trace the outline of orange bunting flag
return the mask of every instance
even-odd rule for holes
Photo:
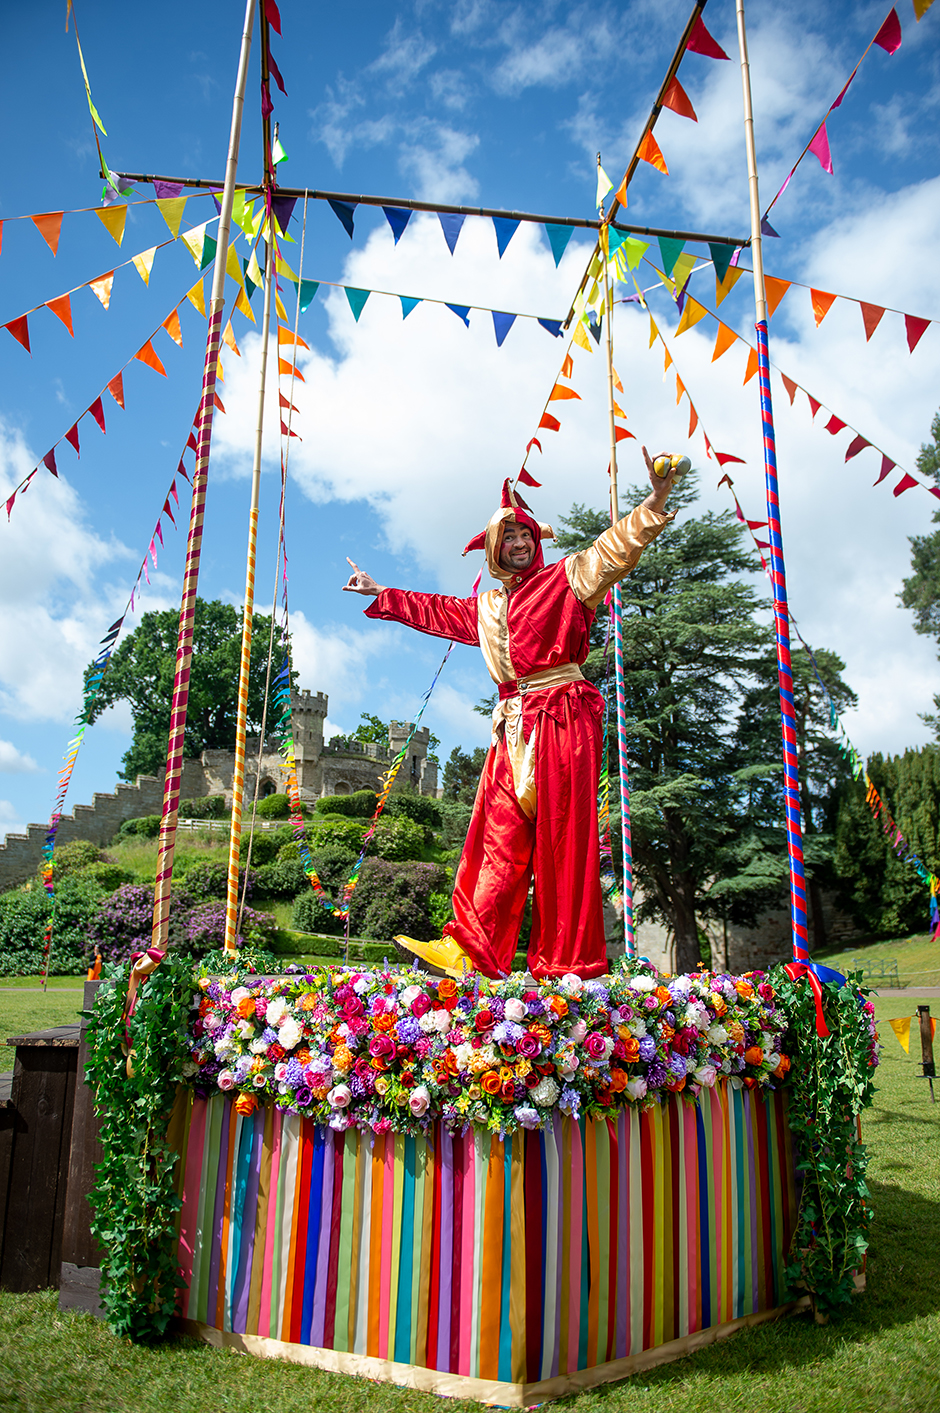
[[[615,399],[613,402],[613,407],[614,415],[627,421],[628,415],[618,404]]]
[[[118,205],[103,209],[97,209],[96,213],[117,244],[121,246],[124,234],[127,211],[126,205]]]
[[[57,212],[31,216],[31,219],[51,250],[52,254],[56,256],[59,241],[62,222],[64,212]]]
[[[556,400],[569,400],[571,399],[580,400],[580,395],[572,388],[556,383],[549,397],[549,402]]]
[[[711,360],[713,362],[720,358],[737,339],[736,333],[728,326],[723,323],[719,322],[715,345]]]
[[[706,314],[707,308],[690,296],[687,296],[681,318],[676,330],[676,337],[695,326]]]
[[[289,329],[279,325],[278,328],[278,345],[294,344],[303,349],[309,350],[309,346],[304,340]]]
[[[214,407],[224,415],[226,411],[225,407],[217,393],[213,393],[213,399],[212,399]]]
[[[676,373],[676,404],[678,405],[686,391],[685,387],[679,375]]]
[[[627,182],[626,173],[619,187],[615,193],[615,200],[622,208],[626,209],[628,205]]]
[[[634,434],[625,428],[617,426],[615,429],[615,443],[625,439],[635,439]]]
[[[677,77],[674,76],[671,81],[662,100],[662,104],[678,114],[697,123],[697,117],[691,102]]]
[[[866,336],[866,341],[870,341],[872,335],[878,326],[885,312],[884,308],[860,301],[860,305]]]
[[[46,307],[57,316],[67,329],[70,335],[74,337],[70,298],[67,293],[54,299],[47,301]]]
[[[134,359],[139,360],[156,371],[161,375],[166,376],[166,371],[161,361],[152,346],[152,342],[149,339],[142,348],[134,355]]]
[[[206,311],[203,282],[201,278],[187,293],[186,297],[196,310],[206,318]]]
[[[292,363],[279,357],[278,364],[278,370],[280,375],[291,376],[295,377],[298,381],[304,382],[305,379],[299,369]]]
[[[650,324],[649,347],[651,349],[655,342],[658,335],[658,330],[653,319],[652,315],[650,315]]]
[[[836,299],[836,295],[823,291],[810,288],[812,307],[817,328],[821,323]]]
[[[612,368],[613,382],[618,391],[623,392],[623,386],[615,368]]]
[[[157,247],[155,246],[133,257],[133,263],[144,283],[149,286],[149,280],[154,259]]]
[[[21,345],[25,348],[28,353],[31,353],[27,315],[23,315],[8,322],[4,326]]]
[[[124,400],[123,377],[122,373],[118,373],[107,385],[109,392],[120,407],[124,410],[125,404]]]
[[[664,174],[668,174],[668,168],[662,153],[651,130],[648,130],[645,134],[637,150],[637,158],[648,163]]]
[[[758,356],[755,348],[749,348],[747,364],[743,384],[746,385],[751,378],[755,375],[758,370]]]
[[[690,417],[688,435],[690,439],[697,426],[699,420],[697,412],[690,399]]]
[[[114,277],[113,270],[90,282],[89,287],[100,301],[105,310],[109,309],[110,300]]]
[[[223,332],[222,338],[225,343],[237,356],[241,356],[234,334],[230,318]]]
[[[788,395],[791,407],[793,404],[798,385],[784,374],[781,373],[781,378],[785,389]]]
[[[179,315],[177,309],[173,309],[163,322],[162,326],[177,345],[182,349],[183,345]]]
[[[544,412],[540,421],[539,427],[556,432],[560,430],[560,423],[558,419],[546,412]]]
[[[571,379],[573,372],[573,360],[570,351],[566,356],[562,366],[560,376]]]
[[[672,365],[673,361],[671,354],[664,344],[663,346],[664,354],[664,365],[663,376],[664,378],[670,366]]]
[[[772,317],[778,306],[790,287],[791,282],[773,277],[765,276],[765,290],[768,312],[768,317]]]
[[[716,274],[716,301],[719,305],[723,300],[733,289],[739,278],[743,275],[744,271],[734,266],[729,266],[723,280],[718,280]]]

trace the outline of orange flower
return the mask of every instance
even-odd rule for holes
[[[552,1011],[560,1018],[565,1016],[568,1012],[568,1003],[563,997],[555,995],[550,998],[549,1004]]]
[[[639,1042],[635,1037],[630,1036],[623,1041],[625,1053],[625,1059],[629,1062],[635,1062],[639,1057]]]
[[[243,1117],[247,1117],[253,1114],[259,1102],[253,1094],[245,1093],[240,1093],[235,1102],[235,1110],[237,1114]]]
[[[437,990],[439,998],[443,1000],[449,998],[456,997],[458,990],[456,982],[452,978],[446,977],[440,980],[438,984]]]
[[[741,977],[735,981],[735,988],[739,996],[743,999],[751,999],[754,995],[754,989],[752,985]]]
[[[718,993],[712,992],[709,996],[709,1002],[719,1019],[727,1013],[728,1007],[724,1000]]]
[[[349,1070],[353,1067],[355,1057],[346,1045],[341,1044],[334,1049],[333,1061],[335,1068],[345,1071]]]
[[[371,1059],[370,1063],[372,1068],[380,1072],[384,1071],[386,1067],[385,1061],[379,1056],[376,1056]]]
[[[384,1012],[372,1018],[372,1026],[374,1030],[380,1033],[386,1033],[391,1031],[395,1024],[395,1017],[390,1013]]]
[[[308,1046],[302,1044],[295,1052],[295,1057],[300,1065],[305,1065],[309,1063],[311,1056],[310,1051]]]
[[[246,1019],[254,1018],[256,1014],[255,1005],[255,1000],[253,996],[248,996],[241,999],[236,1007],[237,1013],[241,1018]]]
[[[675,1035],[675,1029],[666,1023],[663,1023],[660,1028],[661,1032],[661,1039],[663,1043],[666,1043],[672,1039]]]
[[[529,1026],[529,1033],[533,1035],[539,1042],[543,1046],[550,1045],[552,1037],[549,1028],[541,1021]]]
[[[652,993],[658,1000],[664,1004],[671,1002],[672,998],[670,993],[666,987],[658,986]]]
[[[514,1075],[513,1069],[508,1066],[504,1065],[499,1067],[498,1073],[501,1084],[505,1084],[513,1081]]]
[[[686,1082],[686,1078],[682,1077],[667,1083],[666,1088],[673,1092],[680,1092],[685,1086]]]
[[[490,1095],[494,1095],[500,1091],[500,1079],[498,1075],[495,1071],[489,1071],[482,1076],[481,1084],[484,1091]]]
[[[745,1050],[744,1055],[745,1062],[749,1065],[759,1067],[763,1061],[763,1049],[759,1046],[751,1046]]]
[[[614,1093],[620,1093],[625,1090],[628,1080],[628,1076],[624,1070],[614,1067],[611,1071],[611,1088]]]
[[[742,1025],[737,1020],[733,1020],[727,1023],[726,1028],[728,1035],[735,1044],[739,1044],[743,1043],[745,1033]]]
[[[303,995],[298,1004],[298,1008],[304,1011],[310,1011],[314,1009],[318,1003],[318,998],[316,993],[312,992],[308,992]]]
[[[790,1069],[791,1065],[790,1059],[785,1054],[781,1054],[779,1064],[773,1072],[775,1076],[782,1079]]]

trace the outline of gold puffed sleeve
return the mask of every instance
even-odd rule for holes
[[[568,556],[565,562],[567,579],[574,595],[590,609],[596,609],[610,588],[629,574],[638,561],[644,548],[653,541],[674,518],[674,513],[658,512],[642,504],[604,532],[588,549]]]

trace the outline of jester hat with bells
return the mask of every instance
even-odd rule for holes
[[[555,539],[553,528],[534,519],[525,501],[512,489],[508,477],[503,484],[500,507],[491,518],[485,530],[476,536],[468,543],[463,552],[464,556],[471,551],[485,548],[488,573],[508,588],[515,587],[545,567],[541,544],[544,539]],[[534,557],[528,568],[520,573],[505,569],[500,565],[499,558],[505,525],[510,521],[530,529],[536,548]]]

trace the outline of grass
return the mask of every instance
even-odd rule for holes
[[[859,1413],[923,1413],[940,1408],[940,1243],[940,1103],[932,1105],[914,1059],[904,1054],[885,1023],[878,1094],[865,1122],[874,1217],[867,1272],[868,1287],[847,1316],[823,1328],[804,1315],[744,1332],[674,1364],[561,1401],[556,1407],[575,1413]],[[463,1401],[444,1404],[434,1396],[277,1362],[261,1361],[178,1338],[148,1349],[116,1339],[91,1316],[58,1312],[54,1291],[22,1296],[0,1294],[0,1409],[18,1413],[251,1413],[275,1407],[279,1413],[352,1413],[440,1413],[441,1408],[470,1411],[480,1405]],[[879,1022],[916,1009],[919,998],[913,990],[910,997],[875,1000]],[[45,1020],[33,1012],[32,1027]]]
[[[14,1069],[15,1048],[2,1043],[9,1037],[73,1023],[78,1020],[83,998],[82,978],[58,978],[45,994],[25,990],[26,983],[40,985],[40,978],[16,978],[17,985],[3,985],[0,989],[0,1073]],[[0,1391],[0,1409],[3,1396]]]
[[[866,966],[888,960],[897,960],[901,987],[940,985],[940,942],[932,942],[928,933],[909,937],[857,944],[835,951],[823,951],[815,955],[813,959],[846,972],[854,961]]]

